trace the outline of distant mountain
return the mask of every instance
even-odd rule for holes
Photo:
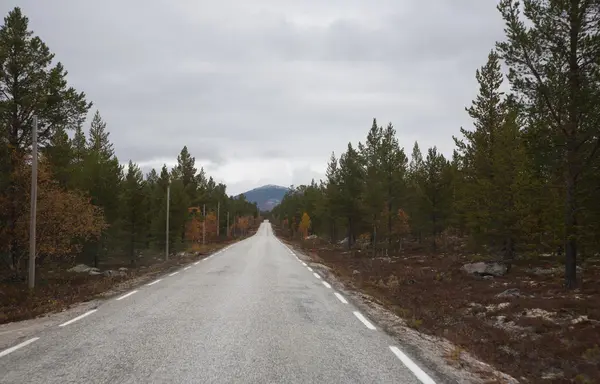
[[[251,202],[256,203],[261,211],[270,211],[281,202],[284,196],[290,188],[274,185],[265,185],[260,187],[259,187],[243,193],[240,195],[245,195],[246,199]]]

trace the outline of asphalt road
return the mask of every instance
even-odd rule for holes
[[[395,346],[394,341],[305,265],[273,235],[270,224],[263,223],[255,236],[228,248],[173,275],[164,275],[159,281],[139,287],[125,295],[108,300],[86,316],[70,320],[66,325],[53,327],[11,350],[0,351],[0,383],[286,383],[434,383]]]

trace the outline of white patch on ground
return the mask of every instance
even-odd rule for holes
[[[488,305],[485,307],[487,311],[495,311],[504,309],[509,307],[511,303],[505,302],[497,304],[492,304]]]
[[[534,309],[526,309],[524,315],[525,317],[532,318],[542,318],[550,322],[555,322],[556,313],[537,308],[532,308]]]

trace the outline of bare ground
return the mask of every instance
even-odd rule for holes
[[[413,346],[410,352],[437,367],[445,365],[445,372],[453,381],[463,383],[600,383],[600,263],[587,263],[585,269],[585,281],[581,289],[566,292],[562,286],[562,272],[559,266],[549,261],[522,261],[513,266],[509,274],[503,277],[485,278],[468,275],[460,269],[465,264],[475,260],[468,256],[406,254],[374,258],[364,252],[356,251],[352,252],[325,244],[288,243],[304,251],[315,267],[328,274],[349,289],[347,293],[359,307],[378,321],[380,325],[406,345]]]

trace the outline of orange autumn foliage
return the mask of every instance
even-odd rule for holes
[[[403,210],[399,209],[393,222],[392,229],[395,234],[401,237],[405,236],[410,233],[409,218],[408,214]]]
[[[82,241],[100,237],[101,232],[106,226],[102,209],[90,203],[90,199],[78,191],[64,190],[52,179],[46,165],[41,161],[38,170],[38,182],[36,240],[36,254],[40,263],[46,258],[57,258],[72,257],[80,251]],[[11,261],[11,269],[18,269],[22,258],[28,254],[30,222],[30,208],[31,166],[24,164],[15,171],[14,179],[17,187],[20,192],[18,201],[11,202],[6,194],[0,195],[0,212],[5,213],[11,208],[11,203],[15,203],[18,214],[15,226],[15,259]],[[0,229],[0,245],[2,252],[6,252],[10,243],[10,233],[7,225]]]
[[[203,234],[202,229],[202,222],[198,218],[194,216],[186,224],[185,237],[187,241],[194,243],[201,243]]]
[[[217,217],[215,213],[211,212],[206,215],[205,222],[206,241],[213,241],[217,239]]]
[[[202,243],[204,235],[206,243],[217,240],[217,215],[213,212],[208,212],[203,222],[202,217],[197,212],[186,224],[185,237],[187,241],[194,243]]]

